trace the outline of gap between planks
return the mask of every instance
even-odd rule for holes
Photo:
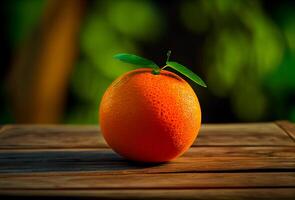
[[[33,199],[37,199],[46,197],[51,198],[60,199],[56,197],[74,197],[87,198],[94,199],[92,198],[109,199],[140,199],[138,200],[146,199],[176,199],[174,200],[183,199],[213,200],[236,199],[244,200],[253,199],[258,199],[262,200],[267,199],[293,200],[295,195],[295,189],[277,188],[264,188],[248,189],[244,188],[245,189],[181,189],[165,190],[161,189],[157,190],[153,190],[147,189],[141,190],[135,189],[137,190],[95,190],[0,190],[0,194],[5,195],[9,198],[15,196],[29,196]]]

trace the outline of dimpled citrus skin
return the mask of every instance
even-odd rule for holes
[[[120,77],[112,83],[103,96],[100,106],[99,114],[101,130],[106,141],[112,149],[122,156],[130,160],[146,162],[165,162],[173,159],[184,153],[192,144],[196,138],[201,124],[201,111],[197,96],[187,82],[177,75],[169,71],[163,70],[157,75],[152,74],[150,68],[143,68],[128,72]]]

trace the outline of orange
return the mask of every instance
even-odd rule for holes
[[[148,68],[141,68],[127,73],[115,80],[106,91],[102,99],[99,112],[100,124],[103,135],[106,141],[113,150],[122,156],[130,160],[146,162],[164,162],[169,161],[183,154],[193,143],[199,131],[201,122],[201,111],[197,96],[189,84],[179,76],[169,71],[163,70],[158,75],[152,74],[152,70]]]

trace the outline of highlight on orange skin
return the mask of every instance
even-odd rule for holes
[[[142,68],[128,72],[117,79],[112,83],[103,96],[100,106],[99,114],[101,130],[106,141],[112,149],[125,158],[136,161],[149,162],[164,162],[169,161],[183,154],[192,144],[196,138],[200,128],[201,122],[201,112],[198,98],[189,84],[179,76],[171,72],[161,69],[161,73],[157,75],[152,74],[150,68]]]

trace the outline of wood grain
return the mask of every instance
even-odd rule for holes
[[[264,146],[271,145],[269,146],[291,145],[295,144],[282,129],[273,123],[244,123],[242,124],[207,124],[203,125],[199,135],[194,145],[197,146],[220,146],[224,145],[233,146],[248,146]]]
[[[69,126],[59,125],[61,126],[43,125],[34,126],[28,125],[8,125],[3,127],[0,133],[0,149],[5,149],[52,148],[103,148],[108,147],[101,134],[97,126]],[[272,146],[294,146],[295,144],[285,132],[285,131],[273,123],[256,123],[252,124],[229,124],[225,125],[221,124],[203,125],[199,135],[193,146]]]
[[[0,196],[10,199],[17,199],[25,196],[38,199],[46,197],[51,198],[73,197],[98,199],[281,199],[295,199],[295,142],[293,138],[294,129],[293,124],[284,122],[275,123],[225,124],[212,124],[203,126],[196,142],[183,156],[171,162],[159,164],[146,164],[127,161],[108,148],[97,126],[68,126],[40,125],[36,126],[24,125],[5,125],[0,130]]]
[[[151,165],[129,162],[119,156],[109,149],[71,149],[49,150],[13,150],[0,151],[0,173],[40,172],[87,172],[91,171],[103,174],[149,173],[178,172],[210,172],[218,171],[222,172],[226,171],[273,170],[291,170],[295,171],[295,154],[294,147],[205,147],[193,147],[181,157],[171,162],[157,165]]]
[[[287,121],[278,121],[275,123],[291,137],[289,138],[292,138],[295,143],[295,126],[294,124]]]
[[[101,134],[99,134],[99,128],[96,126],[84,126],[70,125],[66,126],[62,125],[7,125],[2,128],[0,135],[0,149],[4,149],[9,148],[9,149],[44,148],[84,148],[107,147],[107,146]]]
[[[138,174],[104,175],[98,173],[78,174],[52,174],[49,176],[45,174],[36,176],[30,174],[8,175],[0,175],[0,188],[3,189],[78,189],[140,189],[178,189],[191,188],[189,189],[206,188],[240,188],[275,187],[295,187],[295,172],[274,173],[267,172],[263,173],[172,173],[150,174]]]
[[[232,200],[236,199],[243,200],[255,199],[264,200],[294,200],[295,192],[294,188],[269,188],[225,189],[221,189],[216,189],[156,189],[126,189],[122,190],[118,189],[104,190],[83,190],[79,189],[71,190],[28,190],[30,189],[22,190],[11,190],[7,189],[3,190],[0,190],[0,195],[8,195],[3,198],[8,199],[23,199],[23,196],[29,196],[29,198],[35,200],[42,198],[43,199],[50,199],[54,198],[56,200],[64,199],[66,197],[78,197],[84,199],[134,199],[138,200],[163,199],[177,200],[181,199],[185,200],[189,199],[204,200]]]

